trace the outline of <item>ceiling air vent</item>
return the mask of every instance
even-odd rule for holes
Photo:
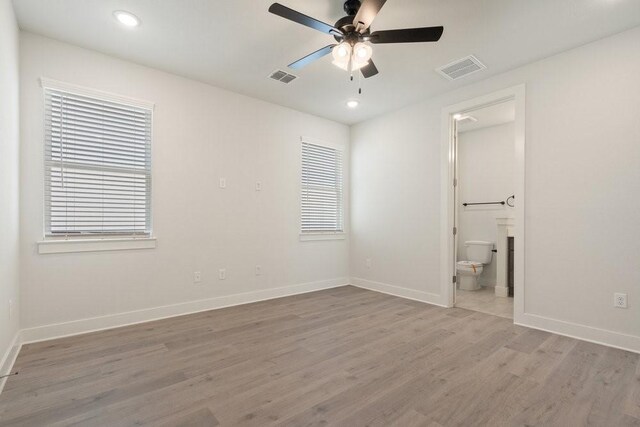
[[[486,69],[486,65],[482,64],[475,56],[471,55],[464,58],[457,60],[435,70],[447,79],[450,80],[455,80],[479,71]]]
[[[283,83],[289,83],[298,77],[280,70],[275,70],[270,76],[270,78],[279,81]]]

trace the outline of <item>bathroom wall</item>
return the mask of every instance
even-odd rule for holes
[[[459,191],[459,233],[458,260],[468,260],[465,251],[464,242],[470,240],[483,240],[495,243],[497,238],[496,218],[501,217],[513,216],[513,208],[497,205],[463,207],[462,203],[506,200],[508,196],[514,194],[515,185],[514,176],[514,143],[515,131],[513,122],[504,124],[459,133],[458,141]],[[494,253],[491,264],[485,265],[478,281],[481,286],[494,287],[496,282],[496,257]]]

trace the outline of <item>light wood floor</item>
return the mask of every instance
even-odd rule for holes
[[[340,288],[24,346],[15,365],[21,374],[10,378],[0,398],[0,426],[117,426],[124,425],[201,426],[227,425],[256,426],[280,425],[295,426],[333,425],[344,426],[495,426],[528,425],[561,426],[611,426],[640,425],[640,355],[512,325],[511,320],[462,309],[445,309],[351,287]]]

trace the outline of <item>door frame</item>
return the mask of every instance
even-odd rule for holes
[[[456,192],[454,188],[455,169],[457,161],[455,147],[455,131],[454,114],[467,112],[498,103],[511,100],[515,101],[515,190],[516,200],[514,212],[515,223],[514,284],[514,324],[523,321],[525,301],[525,170],[526,90],[525,84],[521,84],[442,108],[441,136],[441,288],[442,305],[453,308],[455,296],[453,278],[456,272],[454,253],[456,241],[453,231],[456,225]]]

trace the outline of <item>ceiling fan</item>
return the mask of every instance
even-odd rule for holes
[[[370,44],[412,43],[417,42],[437,42],[445,29],[441,26],[378,31],[370,32],[370,25],[387,0],[345,0],[344,5],[344,11],[348,14],[336,22],[333,26],[303,14],[278,3],[273,3],[269,8],[269,12],[295,22],[325,33],[334,37],[337,43],[328,45],[288,65],[291,69],[299,69],[332,52],[333,64],[352,73],[356,70],[360,70],[364,77],[369,78],[379,73],[371,58],[372,52]]]

